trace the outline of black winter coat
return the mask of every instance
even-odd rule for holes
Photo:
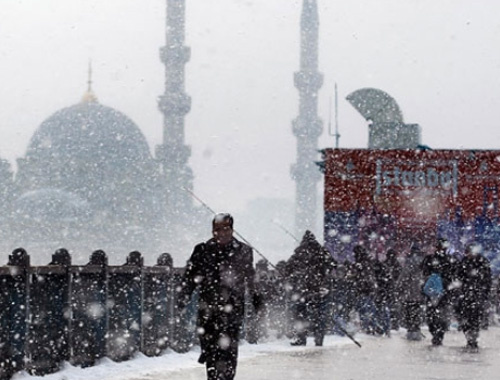
[[[492,282],[490,264],[489,260],[482,256],[479,255],[471,257],[464,257],[460,263],[457,273],[457,278],[461,284],[461,297],[470,302],[483,301],[483,302],[487,300],[490,292]]]
[[[305,298],[305,300],[319,299],[322,298],[322,290],[329,288],[329,276],[331,271],[335,268],[336,264],[330,253],[325,249],[321,245],[314,237],[314,235],[306,233],[303,239],[290,258],[287,263],[285,271],[292,289],[292,298]]]
[[[347,283],[351,286],[356,298],[368,296],[376,298],[378,289],[375,266],[375,262],[366,256],[362,260],[353,262],[350,266],[346,276]]]
[[[188,303],[191,295],[195,288],[199,288],[198,326],[202,327],[211,326],[218,326],[235,338],[242,324],[244,316],[245,294],[247,289],[254,296],[254,280],[255,272],[253,266],[253,253],[251,247],[233,238],[232,242],[226,246],[221,246],[213,239],[200,244],[195,247],[192,255],[187,264],[177,305],[182,309]]]
[[[454,268],[449,255],[442,251],[438,251],[434,254],[424,257],[422,264],[422,271],[424,278],[424,282],[433,272],[441,275],[445,292],[453,281],[455,268]]]

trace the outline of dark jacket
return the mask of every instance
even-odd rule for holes
[[[213,239],[200,244],[195,247],[192,255],[187,264],[177,305],[182,308],[188,303],[191,295],[195,289],[199,288],[199,300],[198,325],[202,327],[208,324],[220,326],[224,330],[229,328],[229,333],[236,334],[242,324],[244,315],[245,294],[247,289],[253,296],[254,292],[254,282],[253,253],[251,247],[233,238],[232,242],[226,246],[221,246]]]
[[[377,295],[378,287],[376,276],[375,265],[374,261],[367,256],[363,256],[361,259],[357,260],[350,265],[346,278],[349,284],[352,288],[356,298],[369,296],[370,297],[374,297]]]
[[[388,303],[391,301],[391,297],[393,290],[393,286],[390,276],[389,269],[385,263],[378,260],[374,260],[373,265],[374,273],[377,286],[377,290],[376,294],[375,299],[377,303]]]
[[[461,284],[461,296],[467,301],[474,302],[487,300],[489,296],[492,282],[490,264],[489,260],[484,257],[479,255],[477,255],[470,257],[464,257],[460,263],[457,273],[457,278]]]
[[[433,254],[423,258],[422,265],[422,271],[424,278],[424,282],[431,274],[436,273],[440,275],[442,279],[445,292],[448,288],[453,280],[455,268],[452,264],[450,256],[444,251],[438,250]]]
[[[402,271],[402,266],[396,258],[387,258],[384,262],[385,267],[388,280],[388,285],[390,293],[391,301],[394,301],[394,299],[397,295],[399,279],[401,275]]]
[[[292,298],[303,297],[307,300],[321,298],[322,290],[329,287],[329,275],[335,266],[335,262],[329,252],[321,246],[312,233],[307,231],[302,240],[299,246],[295,249],[294,253],[287,262],[286,271],[292,290]]]
[[[412,250],[406,259],[398,281],[398,301],[409,303],[420,303],[424,301],[424,296],[422,292],[422,289],[424,285],[424,277],[421,270],[422,265],[423,255],[419,250]]]

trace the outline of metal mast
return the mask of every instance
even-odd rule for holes
[[[156,155],[162,169],[166,188],[166,211],[168,220],[173,223],[183,220],[192,210],[193,206],[192,199],[184,189],[192,190],[193,176],[192,170],[188,165],[188,160],[191,154],[191,148],[185,144],[185,117],[191,107],[191,98],[185,93],[185,66],[190,58],[190,48],[184,45],[185,41],[185,0],[167,0],[166,5],[167,9],[166,30],[166,46],[160,48],[160,57],[165,67],[165,93],[159,97],[159,108],[163,115],[163,144],[157,147]]]
[[[339,146],[339,140],[341,136],[339,133],[338,116],[338,98],[337,83],[335,83],[335,135],[334,133],[335,139],[335,146],[338,150]]]
[[[316,231],[317,211],[317,182],[322,178],[315,163],[318,153],[318,139],[323,130],[322,122],[318,116],[318,93],[323,83],[323,75],[318,72],[318,55],[319,21],[317,4],[316,0],[303,0],[301,20],[301,36],[300,71],[294,74],[295,87],[298,89],[300,98],[299,103],[299,115],[293,122],[293,132],[297,139],[297,162],[292,167],[291,174],[296,183],[296,203],[295,226],[297,235],[301,236],[307,228]]]

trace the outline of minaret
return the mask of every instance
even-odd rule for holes
[[[316,0],[303,0],[303,5],[301,19],[301,38],[300,71],[294,74],[295,87],[298,89],[300,97],[299,104],[299,115],[293,122],[293,132],[297,139],[297,162],[291,168],[292,177],[296,183],[296,203],[295,226],[297,235],[301,236],[307,228],[316,232],[317,210],[317,182],[322,178],[315,163],[318,159],[318,139],[323,129],[322,123],[317,114],[318,102],[318,93],[323,83],[323,75],[318,72],[318,53],[319,19]]]
[[[185,0],[167,0],[166,45],[160,49],[160,57],[165,66],[165,92],[159,99],[159,107],[164,116],[163,127],[163,144],[157,147],[156,156],[161,166],[165,182],[166,190],[165,199],[167,220],[173,223],[182,222],[185,216],[189,215],[193,205],[190,195],[185,189],[192,190],[193,175],[191,169],[188,165],[188,160],[191,154],[190,146],[185,145],[184,119],[191,106],[191,98],[185,93],[185,66],[190,58],[190,49],[184,45],[185,39]]]

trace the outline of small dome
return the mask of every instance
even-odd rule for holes
[[[89,217],[90,213],[89,203],[74,194],[57,189],[40,189],[42,190],[31,191],[24,194],[15,201],[13,209],[16,216],[24,219],[28,219],[39,222],[44,221],[48,222],[57,221],[57,222],[83,220]]]

